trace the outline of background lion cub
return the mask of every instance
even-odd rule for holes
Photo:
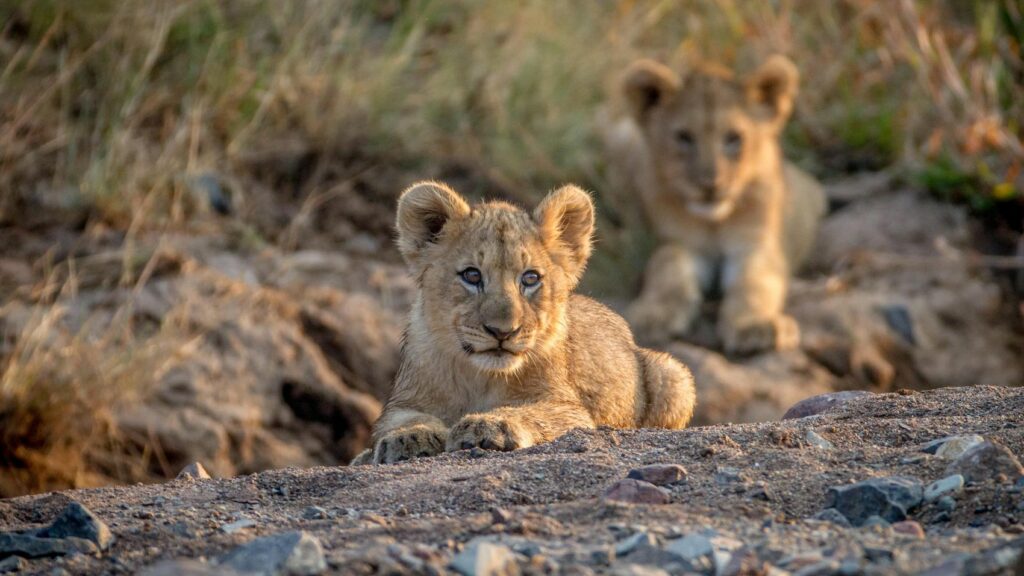
[[[658,62],[643,60],[634,64],[624,77],[623,88],[632,117],[617,123],[608,134],[610,157],[623,178],[634,184],[650,221],[662,244],[647,265],[642,293],[627,314],[640,334],[658,342],[689,330],[707,293],[720,291],[724,294],[716,330],[727,353],[742,353],[797,346],[800,337],[795,321],[782,313],[789,276],[810,250],[825,206],[823,191],[813,178],[782,159],[778,136],[789,116],[798,83],[798,71],[788,59],[774,55],[748,79],[738,79],[727,71],[705,65],[681,76]]]
[[[424,182],[407,189],[399,199],[397,221],[399,248],[418,281],[419,293],[412,310],[394,388],[373,433],[374,447],[361,454],[354,463],[387,463],[474,447],[507,451],[549,441],[576,427],[609,426],[683,428],[690,420],[695,401],[694,384],[689,369],[666,355],[637,347],[624,320],[603,305],[573,293],[590,254],[595,212],[589,195],[570,185],[548,195],[531,215],[507,203],[493,202],[471,206],[444,184]]]

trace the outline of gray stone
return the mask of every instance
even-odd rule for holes
[[[633,479],[623,479],[609,487],[604,494],[604,500],[609,501],[637,504],[666,504],[670,501],[671,493],[665,489],[644,481]]]
[[[853,526],[861,526],[872,516],[876,515],[889,522],[893,522],[906,519],[907,512],[920,504],[923,499],[923,491],[920,481],[914,478],[895,476],[884,478],[876,478],[849,485],[830,487],[826,495],[826,506],[834,508],[849,520]]]
[[[107,525],[81,504],[77,502],[71,502],[50,525],[34,532],[35,536],[42,538],[57,539],[73,537],[91,541],[101,550],[107,549],[113,538]]]
[[[303,518],[312,520],[315,519],[326,519],[328,516],[327,510],[321,507],[317,506],[309,506],[303,510],[302,515]]]
[[[206,563],[190,559],[163,560],[140,572],[140,576],[233,576],[240,573],[223,566],[212,566]]]
[[[175,478],[178,480],[199,480],[210,479],[211,477],[204,467],[200,462],[193,462],[182,469]]]
[[[830,412],[838,409],[855,399],[871,395],[871,392],[856,390],[854,391],[843,391],[817,395],[798,402],[788,409],[783,416],[782,420],[801,418]]]
[[[955,436],[948,436],[931,441],[921,446],[920,450],[925,453],[934,454],[943,458],[954,459],[971,447],[984,442],[984,438],[978,435],[957,435]]]
[[[692,566],[696,566],[702,563],[702,559],[710,558],[715,551],[710,538],[700,534],[690,534],[680,538],[667,542],[664,548],[665,552],[684,561]]]
[[[18,572],[27,568],[28,564],[24,558],[17,556],[11,556],[0,561],[0,573]]]
[[[812,430],[808,430],[805,435],[805,441],[811,446],[822,449],[832,449],[833,445],[832,443]]]
[[[887,528],[891,526],[890,522],[878,515],[872,515],[863,522],[860,526],[863,528],[867,528],[878,527]]]
[[[27,558],[35,558],[59,556],[74,554],[88,554],[93,555],[98,553],[98,549],[92,541],[74,537],[62,538],[42,538],[29,534],[2,533],[0,537],[0,558],[10,556],[21,556]]]
[[[305,532],[288,532],[256,539],[236,548],[222,558],[221,565],[242,574],[273,576],[313,576],[326,571],[327,567],[322,547],[318,539]]]
[[[831,576],[838,573],[840,568],[840,563],[834,559],[825,559],[821,561],[801,568],[793,573],[793,576]]]
[[[614,567],[610,573],[614,576],[669,576],[669,572],[663,569],[651,566],[636,564],[627,564]]]
[[[839,526],[848,528],[852,526],[849,520],[844,515],[834,508],[826,508],[813,516],[812,519],[830,522]]]
[[[629,472],[627,478],[645,481],[655,485],[662,486],[678,483],[686,479],[687,475],[687,471],[683,466],[676,464],[655,464],[633,469]]]
[[[626,556],[635,551],[642,548],[656,548],[658,544],[655,536],[647,532],[638,532],[616,544],[615,549],[615,555],[618,557]]]
[[[923,494],[925,501],[931,502],[949,494],[956,494],[963,488],[965,481],[963,476],[959,474],[954,474],[933,482],[926,487]]]
[[[255,521],[249,518],[242,518],[233,522],[225,524],[220,527],[220,530],[228,534],[230,534],[258,525]]]
[[[955,499],[949,496],[941,496],[937,501],[937,506],[940,511],[951,512],[955,509],[957,504]]]
[[[714,479],[717,484],[724,485],[735,483],[744,483],[749,481],[749,477],[738,468],[729,466],[719,466],[714,475]]]
[[[994,442],[983,442],[970,448],[947,466],[946,474],[961,474],[967,483],[980,482],[994,478],[1001,473],[1009,478],[1016,479],[1024,474],[1024,468],[1014,454],[1007,448],[1001,444]]]
[[[463,551],[452,560],[450,567],[457,572],[465,576],[517,576],[520,571],[513,552],[505,546],[491,542],[479,540],[474,540],[469,543]]]

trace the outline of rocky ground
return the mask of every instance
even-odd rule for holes
[[[394,465],[277,470],[227,479],[209,479],[195,466],[168,483],[60,492],[0,501],[0,566],[29,574],[406,574],[832,574],[1024,574],[1024,471],[1018,459],[1024,452],[1024,388],[984,387],[881,394],[842,394],[800,403],[780,422],[696,427],[682,431],[575,431],[550,444],[510,453],[464,452]]]

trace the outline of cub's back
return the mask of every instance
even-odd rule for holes
[[[621,427],[635,427],[641,402],[642,386],[642,375],[637,357],[637,349],[630,328],[622,317],[601,303],[581,295],[573,294],[568,303],[568,317],[569,327],[566,350],[568,355],[569,381],[598,425]]]

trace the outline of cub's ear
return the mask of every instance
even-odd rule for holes
[[[749,79],[747,83],[747,94],[752,104],[762,108],[769,121],[779,126],[787,120],[792,110],[793,102],[797,92],[799,80],[799,72],[791,60],[781,55],[774,55],[764,62],[761,66]]]
[[[571,277],[574,285],[581,278],[592,248],[592,236],[595,224],[595,213],[593,203],[588,193],[573,185],[567,185],[550,193],[536,208],[533,215],[540,228],[545,243],[558,263]]]
[[[643,59],[635,62],[629,67],[623,77],[622,84],[622,90],[628,101],[631,113],[638,122],[642,122],[653,108],[662,103],[680,87],[680,77],[668,67],[653,60]]]
[[[398,248],[407,262],[412,265],[428,246],[436,242],[444,227],[449,221],[467,216],[470,212],[470,208],[466,201],[449,187],[441,183],[425,181],[414,184],[403,192],[398,201],[396,224],[398,235]]]

